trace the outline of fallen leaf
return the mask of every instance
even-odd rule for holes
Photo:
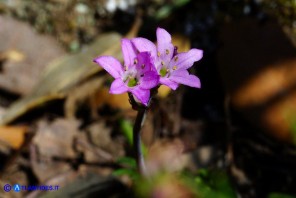
[[[95,96],[93,101],[94,105],[95,106],[99,107],[106,104],[113,108],[117,109],[126,110],[130,110],[132,109],[130,104],[129,102],[129,98],[127,93],[121,94],[115,94],[117,95],[111,94],[109,92],[109,87],[104,86],[99,90],[98,91]]]
[[[180,139],[176,139],[172,141],[164,140],[159,140],[157,141],[150,147],[146,160],[147,173],[150,175],[155,175],[158,173],[163,172],[161,171],[173,172],[181,170],[185,166],[188,161],[188,156],[183,153],[185,148],[184,144]]]
[[[25,141],[25,135],[27,131],[28,127],[26,126],[0,126],[0,141],[4,143],[5,144],[7,144],[12,148],[17,150],[18,149],[22,146]]]
[[[46,184],[47,181],[56,177],[60,175],[66,174],[70,174],[74,172],[70,164],[66,162],[60,161],[55,161],[48,159],[41,159],[37,161],[33,161],[31,165],[32,165],[32,169],[34,173],[38,179],[41,185],[42,184]]]
[[[294,91],[294,92],[274,104],[270,105],[270,106],[264,113],[263,111],[262,119],[263,121],[266,125],[273,135],[279,139],[290,142],[291,141],[293,141],[295,145],[296,143],[296,139],[295,128],[296,118],[296,91]]]
[[[94,78],[89,80],[73,88],[73,89],[69,95],[67,96],[66,101],[64,106],[65,110],[65,114],[67,118],[75,119],[75,114],[77,110],[79,107],[79,105],[87,103],[90,109],[92,116],[93,117],[97,117],[97,109],[99,106],[96,102],[96,97],[104,82],[105,78],[103,77],[96,77]]]
[[[25,59],[25,55],[21,52],[20,51],[11,49],[11,50],[6,51],[2,54],[1,59],[3,60],[7,60],[5,61],[9,60],[17,62],[23,61]]]
[[[44,103],[49,101],[66,97],[71,91],[73,87],[102,70],[102,69],[91,61],[98,55],[112,55],[119,58],[120,52],[120,35],[116,33],[109,33],[100,36],[91,46],[77,54],[69,55],[56,60],[49,64],[40,79],[36,86],[31,93],[14,103],[7,110],[7,111],[0,121],[0,124],[5,124],[10,122],[27,112]]]
[[[168,173],[162,173],[151,179],[149,181],[147,180],[140,182],[135,183],[137,192],[137,197],[148,197],[165,198],[169,197],[170,198],[192,198],[197,197],[192,189],[185,180],[176,174]]]
[[[225,43],[218,56],[220,66],[220,70],[223,81],[235,109],[240,112],[246,119],[246,121],[270,135],[286,143],[293,143],[293,130],[290,122],[291,118],[296,115],[295,103],[296,69],[296,57],[295,59],[296,50],[291,41],[283,31],[280,25],[275,20],[271,19],[259,26],[257,21],[253,19],[245,19],[229,23],[222,28],[221,35],[222,42]]]
[[[164,98],[168,96],[168,95],[171,91],[172,90],[168,87],[163,85],[161,85],[158,90],[158,95],[160,98]]]
[[[2,187],[7,184],[13,185],[16,184],[25,185],[29,185],[29,179],[27,174],[20,168],[19,164],[15,163],[10,165],[1,176],[0,182],[0,186],[2,186]],[[13,191],[13,190],[8,193],[2,190],[0,192],[0,197],[7,198],[20,198],[24,197],[24,193],[26,192],[17,192]],[[1,192],[5,192],[4,196],[1,196]]]
[[[285,90],[291,89],[295,86],[296,72],[296,59],[291,60],[268,66],[267,68],[257,72],[257,74],[252,77],[245,82],[233,95],[233,101],[236,105],[244,108],[259,105],[266,103],[274,97],[281,94]]]
[[[74,160],[77,158],[78,153],[74,149],[74,145],[75,139],[79,133],[78,129],[79,123],[77,120],[56,119],[52,122],[47,122],[43,120],[37,124],[37,130],[36,134],[33,139],[30,148],[30,159],[33,171],[37,177],[41,184],[45,184],[49,180],[56,177],[58,175],[65,174],[69,174],[73,171],[71,165],[66,161],[71,159]],[[58,159],[60,160],[53,160]]]
[[[79,131],[78,127],[80,123],[76,120],[57,119],[50,123],[41,120],[38,124],[36,134],[33,139],[33,142],[36,146],[40,155],[48,157],[71,158],[76,158],[76,153],[73,149],[74,142],[74,138],[78,135]]]
[[[27,94],[32,91],[33,88],[37,83],[41,73],[47,64],[52,60],[66,54],[65,52],[56,40],[52,37],[36,33],[33,28],[29,25],[6,16],[0,16],[0,41],[1,45],[0,48],[2,63],[2,70],[0,73],[0,88],[4,89],[17,94]]]
[[[104,162],[109,162],[113,161],[119,157],[123,156],[125,152],[123,146],[116,139],[111,137],[111,128],[107,127],[104,122],[99,122],[91,125],[86,129],[86,133],[80,134],[76,141],[76,145],[77,149],[78,150],[84,153],[85,161],[92,163],[97,162],[97,163]]]

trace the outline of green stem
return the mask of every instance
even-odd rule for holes
[[[128,92],[130,104],[131,104],[133,109],[138,111],[138,112],[133,129],[133,147],[135,152],[138,171],[143,176],[147,176],[147,173],[144,158],[143,152],[141,144],[141,130],[145,120],[147,111],[151,103],[153,97],[157,94],[159,86],[156,87],[150,90],[150,96],[147,107],[141,104],[140,104],[134,99],[133,95],[129,92]]]
[[[132,106],[134,110],[137,110],[138,112],[133,129],[133,146],[135,154],[135,156],[137,164],[137,168],[140,174],[142,175],[146,175],[146,169],[143,152],[141,144],[141,130],[144,123],[146,117],[146,113],[148,108],[150,104],[151,98],[149,100],[147,107],[144,106],[136,102],[132,94],[130,92],[129,95],[129,99]]]
[[[145,108],[140,108],[137,115],[133,130],[133,143],[134,149],[136,156],[137,168],[141,175],[146,175],[146,168],[143,153],[141,143],[141,130],[145,120],[146,116],[147,109]]]

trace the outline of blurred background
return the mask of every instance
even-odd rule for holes
[[[289,198],[296,197],[296,0],[290,0],[116,0],[46,0],[0,0],[0,197],[126,197],[185,198],[195,197],[216,198],[248,197]],[[156,41],[156,27],[162,27],[172,34],[173,42],[181,53],[195,47],[204,51],[204,57],[191,68],[190,72],[198,76],[202,85],[201,89],[180,86],[175,92],[162,85],[149,110],[142,134],[149,178],[142,178],[137,174],[132,147],[132,129],[136,113],[129,104],[127,95],[109,95],[109,87],[113,79],[91,60],[100,55],[112,55],[122,61],[120,39],[140,36]],[[37,191],[27,190],[6,192],[5,184],[59,186],[59,190]]]

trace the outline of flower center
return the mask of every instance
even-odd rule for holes
[[[168,70],[164,67],[162,67],[160,71],[160,75],[163,77],[167,75],[166,74],[168,73]]]
[[[127,85],[128,87],[132,87],[136,86],[138,82],[137,78],[129,78],[128,81]]]

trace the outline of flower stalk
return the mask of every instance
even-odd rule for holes
[[[132,108],[138,112],[137,115],[134,125],[133,130],[133,147],[136,161],[137,167],[138,172],[142,175],[147,175],[146,167],[144,158],[143,149],[142,151],[141,131],[143,126],[146,118],[146,115],[148,108],[150,105],[151,98],[149,98],[148,105],[146,106],[143,105],[138,103],[134,98],[132,94],[133,93],[128,92],[130,104],[132,105]]]
[[[145,108],[139,108],[138,111],[137,115],[133,129],[133,145],[136,159],[137,167],[138,170],[141,175],[146,175],[146,168],[145,164],[144,157],[141,144],[141,130],[145,121],[147,109]]]

